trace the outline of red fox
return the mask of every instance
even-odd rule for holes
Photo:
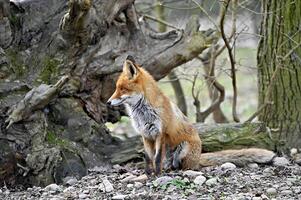
[[[197,169],[203,166],[217,165],[227,162],[232,162],[241,165],[253,162],[260,163],[266,163],[271,162],[275,155],[272,151],[254,148],[238,150],[227,150],[218,152],[202,154],[202,143],[197,131],[175,104],[173,103],[162,93],[153,77],[144,69],[136,63],[132,56],[128,56],[123,65],[123,71],[119,77],[116,84],[116,90],[107,102],[109,105],[116,106],[123,104],[125,105],[132,122],[133,126],[142,136],[144,145],[146,166],[145,171],[148,174],[154,173],[159,174],[163,167],[163,161],[167,161],[167,148],[171,150],[170,166],[174,169]]]

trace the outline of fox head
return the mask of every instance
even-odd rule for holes
[[[132,56],[128,56],[125,61],[123,65],[123,70],[118,79],[116,85],[116,89],[112,96],[111,96],[107,102],[108,105],[117,106],[125,103],[130,104],[134,104],[139,101],[144,94],[143,89],[143,76],[144,70],[137,64],[135,62]]]

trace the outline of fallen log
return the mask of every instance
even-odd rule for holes
[[[265,123],[257,122],[255,123],[250,123],[244,124],[240,123],[220,124],[202,124],[204,123],[195,124],[195,126],[198,131],[203,143],[203,152],[212,152],[229,149],[238,149],[254,147],[267,149],[274,150],[274,141],[271,137],[269,130],[264,124]],[[127,162],[131,160],[137,160],[143,158],[143,145],[140,136],[136,136],[125,141],[123,143],[117,151],[112,154],[111,159],[112,164],[121,164]]]

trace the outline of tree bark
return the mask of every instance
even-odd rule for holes
[[[300,0],[293,0],[281,1],[273,0],[269,1],[265,0],[262,5],[264,14],[261,26],[261,33],[262,37],[260,41],[258,52],[258,67],[259,101],[259,106],[266,104],[268,101],[274,104],[266,106],[259,116],[259,120],[267,123],[273,133],[273,137],[277,142],[276,146],[278,151],[285,152],[291,148],[301,148],[301,57],[301,37],[300,30],[301,4]]]
[[[122,109],[108,108],[105,103],[114,91],[115,81],[122,69],[122,64],[125,58],[130,54],[158,80],[164,77],[174,68],[194,58],[207,48],[214,37],[207,32],[200,32],[196,19],[192,19],[185,30],[174,30],[167,33],[157,33],[150,30],[144,20],[139,24],[138,19],[134,6],[134,0],[77,0],[63,1],[59,0],[39,1],[34,0],[20,1],[13,1],[5,0],[0,6],[0,10],[7,11],[0,16],[0,169],[0,184],[14,185],[17,183],[33,185],[46,185],[54,182],[61,183],[63,178],[67,176],[75,176],[79,178],[87,173],[88,168],[101,165],[106,165],[110,163],[110,155],[114,148],[117,152],[123,142],[111,136],[105,125],[106,121],[117,122],[122,114]]]

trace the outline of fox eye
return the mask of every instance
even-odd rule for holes
[[[121,90],[123,92],[127,92],[129,90],[126,88],[122,87]]]

